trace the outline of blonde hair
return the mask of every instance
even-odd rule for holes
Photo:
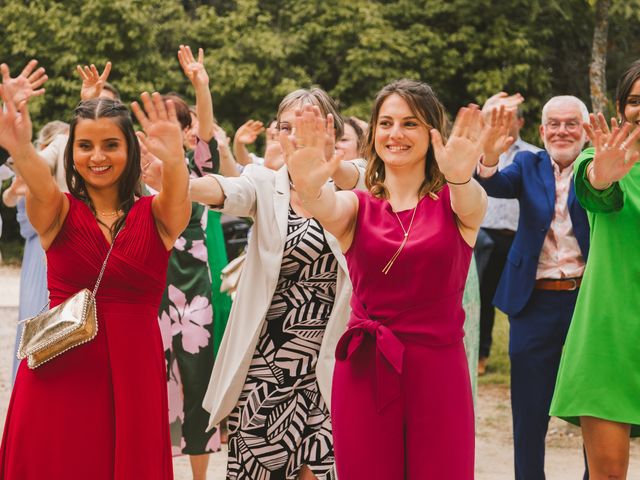
[[[344,120],[338,112],[336,103],[323,89],[316,87],[308,89],[298,89],[286,95],[279,105],[276,119],[279,125],[282,114],[287,110],[294,107],[299,107],[307,104],[317,106],[325,117],[329,114],[333,114],[335,134],[336,139],[340,139],[344,133]]]
[[[39,132],[38,137],[36,141],[36,145],[38,149],[42,149],[49,145],[57,135],[62,134],[68,134],[69,130],[69,124],[61,121],[51,121],[43,126],[43,127]]]
[[[427,129],[435,129],[439,131],[445,141],[448,134],[449,124],[444,107],[438,99],[430,86],[425,83],[403,79],[392,82],[385,86],[376,96],[369,125],[364,152],[368,162],[365,175],[365,182],[368,189],[373,196],[380,198],[388,198],[388,191],[384,184],[385,178],[385,166],[383,161],[375,150],[375,137],[379,114],[382,105],[387,98],[394,94],[399,95],[408,105],[412,112]],[[435,198],[445,183],[444,177],[439,169],[430,143],[426,154],[425,171],[425,178],[419,189],[418,193],[421,197],[427,195]]]

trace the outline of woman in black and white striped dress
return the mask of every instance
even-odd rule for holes
[[[204,404],[211,412],[210,427],[229,414],[229,448],[228,479],[310,479],[333,480],[335,476],[329,403],[335,346],[346,325],[349,313],[350,285],[343,256],[336,240],[322,229],[305,210],[290,182],[286,166],[275,171],[256,165],[248,165],[239,178],[212,176],[191,181],[192,200],[211,205],[230,215],[253,217],[254,223],[245,265]],[[306,104],[317,105],[324,116],[334,115],[337,139],[342,136],[342,122],[331,99],[320,89],[295,91],[284,98],[278,112],[278,130],[289,132],[295,120],[295,110]],[[352,188],[361,182],[360,168],[346,161],[334,178],[334,183],[343,188]]]

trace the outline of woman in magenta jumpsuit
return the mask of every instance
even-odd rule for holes
[[[352,314],[347,330],[337,345],[331,409],[337,470],[340,480],[377,479],[430,479],[473,480],[474,446],[473,406],[467,364],[462,340],[464,316],[462,297],[473,246],[486,206],[486,194],[472,177],[484,143],[497,140],[508,141],[505,126],[509,121],[503,111],[484,129],[478,108],[462,108],[445,146],[446,112],[427,84],[400,79],[381,89],[374,104],[368,137],[367,192],[333,192],[322,186],[340,159],[338,154],[330,158],[324,148],[324,129],[331,126],[309,107],[299,114],[294,137],[281,136],[292,180],[307,209],[339,240],[347,259],[353,287]]]

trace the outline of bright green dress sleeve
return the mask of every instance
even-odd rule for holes
[[[574,178],[576,195],[583,208],[588,211],[594,213],[608,213],[620,211],[624,204],[624,195],[617,181],[611,186],[605,190],[597,190],[592,186],[587,178],[587,167],[592,161],[595,155],[595,148],[588,148],[579,155],[575,162],[574,171]]]

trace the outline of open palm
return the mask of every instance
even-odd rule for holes
[[[288,136],[285,132],[281,132],[280,140],[285,156],[285,160],[293,183],[296,189],[304,196],[308,193],[312,195],[320,190],[325,183],[335,174],[341,159],[337,155],[327,158],[328,132],[333,132],[333,119],[331,115],[325,120],[316,106],[306,105],[302,111],[296,112],[295,127],[295,137]]]
[[[176,116],[175,108],[172,101],[168,100],[166,104],[159,93],[154,92],[152,96],[145,92],[141,95],[144,111],[136,101],[131,106],[145,133],[138,136],[150,153],[164,162],[171,161],[184,156],[182,146],[182,131]]]
[[[452,183],[463,183],[469,180],[473,174],[482,151],[482,131],[483,125],[480,110],[475,106],[461,108],[457,116],[450,136],[445,145],[439,132],[435,129],[431,130],[431,134],[435,157],[439,168],[446,180]]]
[[[0,67],[0,71],[2,78],[2,83],[5,97],[10,101],[12,101],[17,105],[26,100],[34,96],[38,96],[44,94],[45,90],[41,86],[45,83],[48,78],[45,74],[45,69],[41,67],[36,70],[37,60],[31,60],[17,77],[11,79],[9,66],[3,63]]]
[[[19,106],[9,99],[6,94],[5,85],[0,85],[0,92],[5,108],[0,108],[0,145],[5,149],[11,153],[15,152],[22,147],[31,143],[32,135],[32,126],[28,110],[27,100],[23,99]]]
[[[82,80],[81,94],[81,100],[88,100],[93,98],[97,98],[101,95],[104,85],[107,81],[111,70],[112,62],[107,62],[101,75],[94,64],[82,67],[78,65],[77,67],[77,71]]]
[[[620,180],[628,173],[640,157],[638,152],[629,150],[627,147],[637,142],[640,137],[640,127],[636,127],[632,132],[632,125],[626,122],[621,128],[615,119],[612,119],[610,130],[602,112],[597,117],[591,114],[589,123],[582,124],[595,149],[595,155],[593,161],[593,176],[591,180],[598,185],[606,185]]]
[[[198,54],[198,59],[196,60],[189,46],[180,45],[178,53],[179,62],[185,74],[195,87],[209,84],[209,78],[204,63],[204,53],[202,48],[199,49]]]
[[[482,145],[482,152],[486,157],[497,158],[509,148],[515,140],[509,133],[513,116],[503,105],[498,109],[493,109],[484,119],[484,127],[480,137]]]

